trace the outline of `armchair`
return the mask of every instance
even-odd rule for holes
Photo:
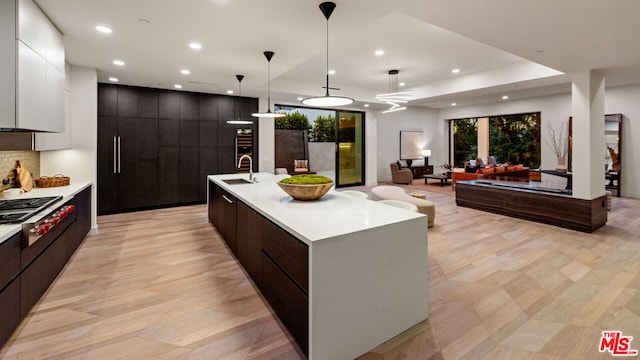
[[[308,160],[294,160],[294,165],[293,172],[296,173],[301,173],[299,174],[308,173],[309,169]]]
[[[390,163],[391,174],[393,183],[411,184],[413,179],[413,175],[410,169],[400,169],[397,163]]]

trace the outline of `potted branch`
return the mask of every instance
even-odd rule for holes
[[[552,149],[557,158],[557,164],[556,171],[559,173],[566,173],[567,171],[565,160],[568,150],[568,142],[569,140],[567,135],[566,122],[563,122],[559,130],[558,131],[551,126],[551,124],[547,124],[547,130],[549,135],[549,139],[545,139],[546,144]]]

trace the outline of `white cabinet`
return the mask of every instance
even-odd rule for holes
[[[0,119],[0,127],[49,132],[65,132],[65,88],[64,49],[62,36],[54,26],[32,0],[0,0],[0,64],[2,68],[0,72],[0,100]]]
[[[49,22],[47,18],[32,0],[18,0],[18,32],[16,38],[19,39],[28,46],[43,57],[45,57],[47,50],[47,43],[48,37],[47,33],[49,30],[47,26]]]
[[[47,62],[38,54],[19,40],[17,40],[18,54],[17,89],[17,100],[18,110],[16,116],[17,127],[25,129],[37,129],[40,121],[46,117],[47,113],[45,109],[46,97],[47,90],[46,85]]]

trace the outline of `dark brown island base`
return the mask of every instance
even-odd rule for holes
[[[457,205],[524,219],[590,233],[605,225],[607,218],[606,195],[590,200],[580,199],[572,197],[569,190],[536,188],[520,183],[494,182],[488,181],[473,180],[456,182],[455,194]]]

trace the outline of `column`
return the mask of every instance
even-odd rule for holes
[[[483,159],[487,159],[489,155],[489,118],[478,118],[477,129],[477,156]]]
[[[572,145],[573,197],[589,200],[605,195],[605,181],[603,169],[605,155],[604,118],[604,76],[594,71],[585,71],[572,74],[572,114],[573,118],[572,131]]]

